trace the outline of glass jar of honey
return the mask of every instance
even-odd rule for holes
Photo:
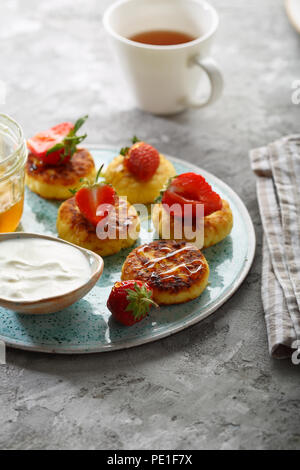
[[[17,228],[23,213],[24,193],[24,187],[25,165],[27,157],[27,148],[21,127],[11,118],[4,114],[0,114],[0,233],[11,232]]]

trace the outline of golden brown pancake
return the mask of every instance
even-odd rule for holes
[[[32,154],[29,154],[26,166],[26,184],[32,191],[47,199],[59,199],[57,200],[67,199],[71,197],[70,189],[79,189],[83,184],[80,180],[83,178],[93,183],[96,175],[96,171],[94,161],[92,156],[87,149],[78,149],[69,162],[65,164],[44,166],[40,164],[39,160]]]
[[[101,239],[97,236],[96,227],[87,220],[80,212],[76,204],[75,197],[73,197],[62,203],[58,211],[57,226],[58,233],[61,238],[69,242],[92,251],[102,256],[106,256],[114,254],[118,252],[123,248],[127,248],[133,245],[138,237],[140,226],[139,217],[134,207],[129,204],[126,200],[119,198],[116,214],[118,218],[110,223],[110,230],[115,223],[116,239]]]
[[[199,296],[207,286],[209,274],[209,267],[203,254],[192,244],[187,243],[183,241],[178,242],[171,240],[167,241],[163,240],[158,240],[141,246],[136,248],[129,254],[124,263],[122,270],[122,280],[138,280],[147,282],[150,287],[153,291],[153,298],[159,304],[174,304],[186,302]]]
[[[204,232],[197,237],[187,240],[183,236],[179,238],[192,243],[196,243],[197,248],[202,249],[217,244],[230,234],[233,224],[233,215],[229,204],[226,200],[222,200],[222,208],[219,210],[214,212],[209,215],[204,217],[204,224],[203,228]],[[170,239],[174,239],[174,216],[171,215],[164,209],[162,204],[155,204],[153,211],[152,218],[154,226],[160,237],[163,237],[163,234],[170,234]],[[192,229],[195,233],[197,227],[193,223]],[[168,225],[170,229],[168,232]]]

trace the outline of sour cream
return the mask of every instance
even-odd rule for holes
[[[88,260],[82,252],[74,247],[63,243],[50,240],[34,238],[20,238],[18,239],[5,240],[0,242],[0,297],[12,301],[35,301],[65,294],[81,286],[88,281],[91,275],[91,269]]]

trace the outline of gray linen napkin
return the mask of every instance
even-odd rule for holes
[[[250,156],[252,168],[256,176],[258,202],[264,231],[263,248],[262,297],[268,336],[270,354],[277,358],[285,358],[290,356],[293,350],[300,348],[300,135],[293,135],[281,139],[264,147],[250,151]]]

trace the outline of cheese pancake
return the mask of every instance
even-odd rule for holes
[[[92,251],[102,256],[106,256],[118,253],[121,249],[130,247],[136,242],[140,228],[140,224],[138,215],[134,207],[128,204],[126,200],[120,198],[116,207],[116,219],[110,221],[110,233],[114,233],[114,237],[110,238],[100,239],[96,232],[96,227],[85,218],[78,209],[74,196],[61,204],[58,212],[57,227],[59,237],[69,242]],[[107,232],[107,223],[103,229],[103,233]]]
[[[94,161],[92,156],[87,149],[77,149],[70,161],[64,164],[44,166],[40,164],[39,160],[32,154],[29,154],[26,166],[26,175],[25,180],[28,187],[34,192],[47,199],[53,199],[60,200],[67,199],[71,197],[70,189],[79,189],[83,183],[79,180],[84,179],[91,183],[95,181],[96,171]]]
[[[108,166],[105,172],[105,176],[106,182],[112,184],[119,196],[126,196],[129,202],[133,204],[137,203],[142,204],[147,204],[155,201],[155,199],[159,196],[162,189],[171,177],[175,176],[176,172],[171,162],[165,158],[161,153],[160,156],[160,163],[155,173],[149,181],[138,181],[129,171],[124,164],[124,156],[120,155],[113,159],[113,160]]]
[[[179,304],[194,299],[200,295],[206,287],[208,283],[209,271],[209,266],[203,254],[192,244],[187,243],[183,241],[178,242],[171,240],[167,241],[163,240],[157,240],[134,249],[128,256],[124,263],[122,270],[122,280],[138,280],[147,282],[153,291],[153,299],[159,304]]]
[[[216,211],[204,217],[204,225],[201,229],[203,233],[199,234],[193,238],[188,240],[183,237],[182,238],[191,243],[195,242],[196,246],[200,249],[203,248],[207,248],[218,243],[231,233],[233,225],[233,215],[229,204],[226,200],[222,200],[222,206],[221,210]],[[169,212],[164,209],[162,204],[156,204],[153,209],[152,219],[154,226],[160,237],[164,234],[170,234],[170,238],[174,240],[174,217],[170,216]],[[196,227],[194,224],[191,230],[196,231]]]

